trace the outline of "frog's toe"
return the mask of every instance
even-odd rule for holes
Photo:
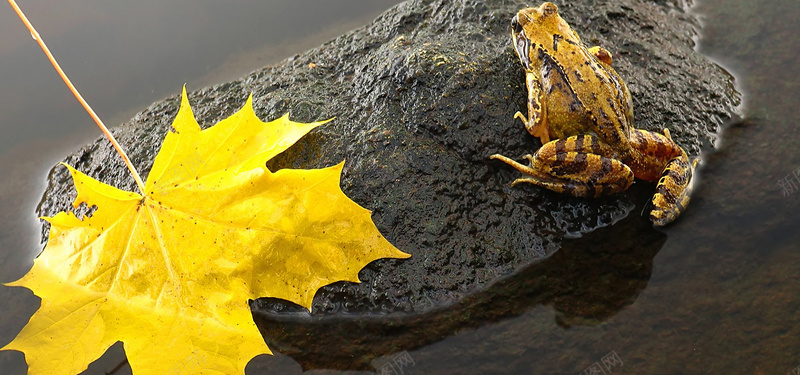
[[[532,175],[536,174],[536,170],[533,169],[532,166],[526,166],[517,162],[514,160],[500,154],[494,154],[490,156],[490,159],[493,159],[502,161],[519,171],[528,175]],[[529,154],[525,157],[530,156]],[[532,157],[530,160],[533,161]]]
[[[534,158],[531,154],[527,154],[523,156],[523,158],[529,161],[532,167],[534,165],[535,161],[534,162]]]
[[[517,111],[514,116],[514,119],[520,119],[527,127],[527,125],[529,122],[528,118],[521,112],[519,111]]]
[[[670,129],[664,128],[663,131],[664,136],[670,140],[671,141],[672,141],[671,134],[669,130]]]
[[[519,178],[513,181],[511,184],[512,187],[520,183],[530,183],[535,185],[539,185],[541,184],[540,180],[532,177],[527,177],[523,178]]]

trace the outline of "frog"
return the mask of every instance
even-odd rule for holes
[[[599,46],[587,47],[575,32],[560,15],[556,4],[545,2],[539,6],[522,9],[511,20],[512,46],[524,68],[528,116],[518,111],[513,118],[521,120],[529,134],[540,139],[542,146],[532,155],[525,155],[528,166],[500,154],[492,154],[490,158],[502,161],[525,175],[510,184],[529,183],[559,193],[581,198],[595,198],[619,193],[628,189],[636,179],[657,183],[650,203],[649,219],[656,226],[668,225],[684,212],[689,202],[695,181],[693,177],[700,158],[690,159],[686,151],[673,140],[667,127],[659,133],[633,127],[633,105],[630,92],[620,76],[612,67],[613,57],[607,49]]]

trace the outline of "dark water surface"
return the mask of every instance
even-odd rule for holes
[[[608,227],[591,236],[606,243],[577,239],[549,260],[592,281],[573,289],[584,292],[527,308],[503,318],[482,320],[426,346],[403,348],[372,361],[374,369],[383,368],[400,354],[414,362],[404,362],[405,374],[579,374],[596,364],[606,374],[788,374],[800,365],[800,197],[800,180],[793,190],[778,185],[800,167],[798,124],[800,120],[800,62],[796,61],[800,43],[800,0],[698,0],[692,11],[702,15],[704,26],[697,47],[735,75],[744,100],[744,119],[723,132],[717,150],[704,159],[701,184],[687,213],[676,224],[643,239]],[[108,124],[117,124],[152,102],[177,92],[183,83],[195,88],[233,79],[259,67],[314,46],[367,21],[396,1],[208,1],[188,0],[120,2],[81,0],[66,2],[31,0],[22,4],[76,84]],[[45,187],[46,172],[55,163],[99,134],[57,77],[18,20],[0,4],[0,203],[0,281],[7,282],[24,275],[39,250],[39,222],[32,213]],[[36,299],[24,289],[0,287],[0,346],[10,341],[37,307]],[[642,257],[649,272],[635,286],[614,283],[616,271],[590,259],[617,245],[625,249],[632,243],[648,252]],[[301,373],[301,365],[294,359],[278,353],[252,360],[247,373]],[[0,374],[22,374],[26,369],[20,352],[0,352]],[[86,374],[105,374],[125,358],[119,344]],[[570,309],[601,311],[595,320],[576,320]],[[526,293],[515,294],[522,306]],[[125,365],[116,374],[129,374]],[[314,370],[315,374],[343,372]],[[506,309],[518,300],[508,299]]]

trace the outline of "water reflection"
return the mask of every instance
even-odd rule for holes
[[[654,229],[647,218],[632,214],[614,225],[599,229],[581,238],[565,241],[562,248],[555,254],[453,304],[422,314],[360,315],[334,314],[324,316],[312,316],[302,308],[266,298],[253,302],[254,318],[269,347],[296,360],[304,369],[373,370],[375,359],[430,345],[468,329],[485,326],[521,315],[538,306],[551,306],[555,311],[555,320],[563,329],[578,325],[591,326],[604,322],[632,303],[647,285],[652,272],[653,259],[667,239],[665,234]],[[651,184],[638,184],[630,192],[634,201],[645,202],[652,189]],[[536,335],[533,329],[520,335]],[[641,204],[634,212],[642,210]]]

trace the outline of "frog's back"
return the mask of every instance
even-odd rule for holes
[[[609,143],[625,142],[619,136],[626,137],[630,131],[632,120],[632,107],[630,95],[622,80],[610,65],[598,60],[579,40],[561,39],[555,38],[553,46],[553,58],[543,58],[542,75],[546,83],[545,88],[549,93],[547,99],[551,136],[557,138],[580,134],[595,133],[605,138],[610,136]],[[622,134],[612,134],[615,128],[620,129]]]

